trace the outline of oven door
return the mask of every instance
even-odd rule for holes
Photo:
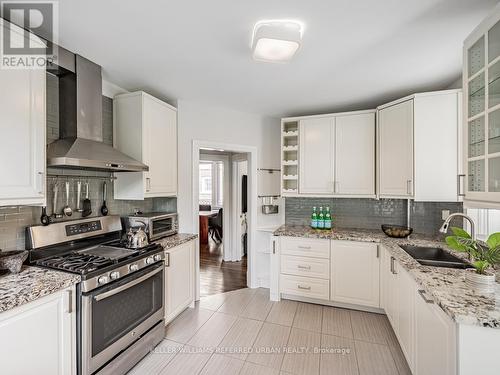
[[[163,262],[154,265],[108,285],[82,295],[82,375],[88,375],[93,373],[138,339],[147,331],[163,319],[164,315],[164,269]]]
[[[173,234],[175,234],[176,230],[176,217],[172,215],[173,216],[167,216],[150,219],[149,230],[149,240],[153,240]]]

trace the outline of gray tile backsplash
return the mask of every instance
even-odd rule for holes
[[[15,206],[13,207],[0,207],[0,250],[25,249],[25,226],[40,224],[41,207]],[[108,181],[107,205],[110,214],[124,215],[132,212],[136,209],[143,211],[152,211],[177,212],[177,198],[152,198],[141,201],[113,200],[113,183]],[[59,105],[58,95],[57,78],[47,75],[47,143],[51,143],[59,137],[58,109]],[[100,172],[49,168],[47,173],[68,175],[70,184],[70,205],[74,210],[76,203],[77,180],[86,181],[85,176],[93,175],[110,176],[110,173]],[[113,100],[103,96],[103,139],[106,144],[113,144]],[[89,179],[89,196],[92,203],[92,216],[100,215],[100,208],[102,204],[102,188],[103,180]],[[57,211],[61,212],[65,204],[64,184],[67,179],[59,179],[57,182],[59,189],[57,204]],[[48,177],[47,184],[47,208],[48,214],[52,214],[52,189],[56,180]],[[80,214],[74,212],[72,216],[61,220],[68,220],[80,218]],[[82,185],[82,198],[85,191]]]
[[[298,225],[309,225],[312,207],[329,206],[332,213],[334,227],[369,229],[380,229],[381,224],[393,224],[406,225],[407,201],[402,199],[379,199],[381,200],[354,198],[285,198],[285,220],[287,224]],[[451,202],[411,202],[411,225],[416,233],[432,235],[437,235],[442,222],[441,215],[441,210],[448,210],[452,213],[457,212],[463,212],[463,203]]]

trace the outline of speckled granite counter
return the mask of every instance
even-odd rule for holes
[[[198,236],[197,234],[181,233],[175,235],[166,237],[153,242],[161,244],[163,246],[165,250],[182,244],[197,238]]]
[[[465,260],[465,254],[459,253],[447,248],[444,242],[422,236],[414,235],[407,239],[395,239],[387,237],[383,232],[378,231],[347,229],[315,230],[305,226],[290,226],[284,225],[274,232],[274,236],[286,236],[340,240],[345,240],[380,243],[387,249],[426,292],[432,296],[436,304],[440,306],[457,323],[475,325],[500,329],[500,284],[498,284],[496,292],[491,295],[483,295],[477,294],[465,285],[465,270],[426,266],[421,265],[399,246],[405,244],[410,245],[440,247]],[[500,280],[500,274],[497,270],[497,281]]]
[[[0,313],[5,311],[36,300],[42,297],[74,285],[80,281],[80,276],[71,274],[37,267],[26,266],[17,274],[5,274],[0,276]]]

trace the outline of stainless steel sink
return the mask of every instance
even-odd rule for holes
[[[440,267],[464,269],[473,267],[471,264],[463,260],[440,248],[414,246],[406,245],[399,246],[419,263],[423,265]]]

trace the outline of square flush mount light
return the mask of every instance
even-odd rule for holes
[[[254,28],[252,40],[253,57],[255,60],[269,62],[278,62],[282,63],[290,61],[300,47],[302,38],[303,26],[301,22],[288,20],[268,20],[257,22]]]

